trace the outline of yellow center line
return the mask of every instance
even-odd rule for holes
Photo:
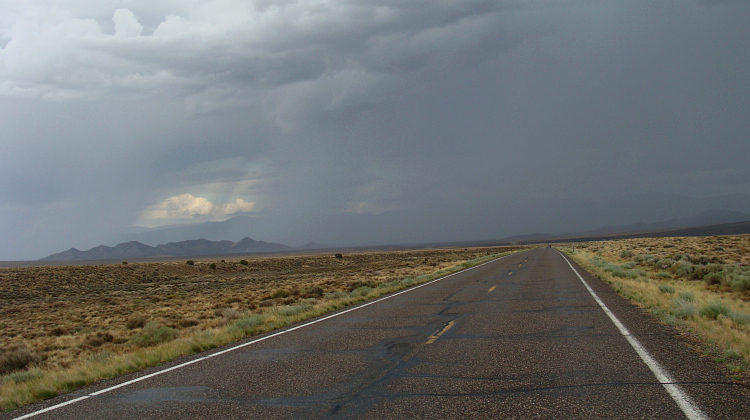
[[[444,328],[435,334],[431,335],[426,343],[427,344],[431,344],[435,342],[438,339],[449,329],[453,326],[455,322],[454,321],[450,321]]]
[[[491,292],[496,289],[496,286],[492,286],[488,291],[488,293]]]

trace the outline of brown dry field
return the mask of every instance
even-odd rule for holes
[[[407,277],[430,273],[479,257],[511,250],[507,247],[351,253],[338,260],[333,254],[279,257],[240,257],[196,260],[193,266],[186,264],[186,260],[119,264],[0,268],[0,350],[25,348],[35,357],[37,367],[45,369],[66,368],[103,352],[122,354],[132,349],[131,338],[140,333],[147,321],[177,329],[180,336],[223,326],[235,319],[278,305],[290,305],[309,299],[317,299],[341,291],[349,292],[363,286],[375,287],[379,284]],[[248,260],[248,265],[241,264],[241,258]]]
[[[640,238],[609,241],[597,241],[585,243],[588,248],[595,251],[604,258],[610,261],[621,260],[620,254],[626,250],[632,251],[634,255],[643,254],[650,254],[660,259],[685,254],[695,258],[703,256],[708,262],[720,261],[724,264],[736,264],[750,266],[750,235],[732,235],[730,236],[686,237]]]

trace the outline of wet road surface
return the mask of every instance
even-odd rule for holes
[[[4,415],[3,419],[17,417],[81,397],[89,398],[33,416],[37,419],[122,419],[367,418],[516,418],[520,419],[599,418],[687,418],[685,413],[586,288],[563,256],[554,249],[544,248],[512,255],[311,325],[100,394],[94,393],[164,368],[155,368],[94,386]],[[687,348],[671,327],[661,325],[612,292],[606,285],[573,265],[601,300],[672,378],[698,410],[698,418],[750,418],[750,397],[746,390],[730,381],[713,363]],[[186,358],[166,366],[176,366],[192,358]]]

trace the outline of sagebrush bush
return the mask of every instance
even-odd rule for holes
[[[179,326],[183,328],[199,325],[199,321],[197,319],[191,318],[182,318],[178,323]]]
[[[336,291],[334,292],[326,293],[325,295],[325,299],[330,300],[336,300],[341,299],[347,296],[348,296],[348,294],[344,292],[340,291]]]
[[[620,253],[620,257],[623,258],[629,258],[633,256],[633,252],[629,250],[624,250]]]
[[[161,326],[152,321],[146,324],[142,333],[131,338],[131,343],[138,347],[146,347],[155,345],[164,342],[174,340],[177,336],[177,330],[166,326]]]
[[[659,284],[658,288],[661,292],[670,294],[675,292],[675,290],[673,286],[666,284]]]
[[[87,336],[85,340],[84,339],[84,344],[93,347],[97,347],[109,342],[113,342],[114,338],[111,334],[102,332],[98,332]]]
[[[283,298],[287,297],[291,295],[291,293],[289,290],[281,288],[276,290],[271,294],[271,298]]]
[[[674,259],[668,258],[664,258],[659,260],[654,263],[654,267],[655,267],[659,269],[668,269],[672,267],[675,263]]]
[[[226,309],[221,309],[216,311],[215,313],[225,318],[230,321],[238,319],[244,317],[244,314],[237,310],[233,308],[224,308]]]
[[[718,300],[714,300],[706,303],[702,306],[700,310],[700,314],[705,317],[711,319],[716,319],[720,316],[724,316],[728,317],[732,312],[731,308],[729,306]]]
[[[674,299],[673,300],[672,304],[674,311],[675,316],[682,319],[688,319],[692,318],[697,314],[697,310],[693,302],[688,300],[684,300],[681,296]]]
[[[730,317],[734,322],[738,324],[745,325],[750,324],[750,315],[744,313],[738,312],[731,312]]]
[[[705,276],[712,273],[716,273],[722,271],[722,266],[715,264],[710,264],[706,265],[700,265],[695,267],[690,277],[695,280],[704,280]]]
[[[230,326],[230,328],[243,331],[243,333],[248,334],[252,332],[260,325],[261,325],[265,322],[265,318],[263,315],[255,314],[235,320]]]
[[[634,262],[639,265],[646,266],[651,266],[655,264],[657,260],[655,259],[657,258],[652,255],[646,254],[641,254],[643,255],[639,255],[634,258]]]
[[[3,375],[25,369],[33,364],[39,363],[41,359],[37,354],[30,351],[24,343],[11,345],[4,349],[0,350],[0,375]]]
[[[125,324],[126,328],[130,329],[141,328],[145,326],[148,321],[146,317],[141,315],[134,315],[130,317],[129,317],[126,322]]]
[[[715,285],[722,284],[724,281],[724,274],[721,272],[711,272],[702,277],[702,280],[706,282],[709,285]]]
[[[679,299],[689,302],[695,302],[695,297],[693,293],[689,291],[679,292]]]
[[[368,286],[362,286],[351,292],[352,297],[353,296],[365,296],[370,293],[373,289],[372,287]]]
[[[672,269],[673,273],[680,277],[688,277],[693,271],[693,264],[687,261],[680,260],[673,264]]]
[[[731,288],[738,291],[745,291],[750,290],[750,276],[744,275],[732,275],[728,283]]]
[[[297,305],[282,306],[278,308],[278,314],[281,316],[292,316],[300,313],[305,312],[312,310],[313,306],[309,304],[301,304]]]

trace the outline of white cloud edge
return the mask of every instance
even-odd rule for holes
[[[256,207],[255,202],[249,202],[239,198],[235,199],[234,201],[221,204],[215,204],[203,197],[197,197],[188,193],[186,193],[168,198],[155,205],[150,206],[141,214],[140,221],[146,224],[152,224],[161,222],[180,221],[191,220],[197,218],[212,218],[219,219],[239,213],[244,213],[253,212]]]

